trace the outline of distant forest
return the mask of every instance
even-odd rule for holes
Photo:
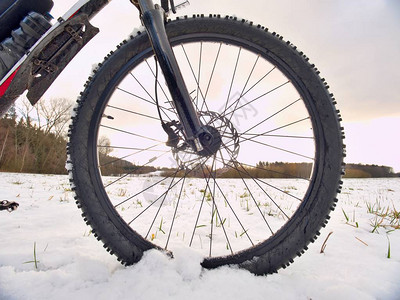
[[[393,177],[400,177],[400,173],[395,173],[393,172],[393,168],[386,166],[371,165],[357,164],[347,164],[346,167],[346,173],[344,177],[347,178],[370,178]]]
[[[69,121],[72,104],[64,99],[56,99],[49,102],[40,102],[34,109],[27,104],[17,113],[15,108],[11,109],[7,115],[0,119],[0,172],[38,173],[45,174],[66,174],[65,166],[66,156],[66,146],[67,142],[66,129]],[[254,167],[242,167],[237,170],[230,168],[216,171],[216,176],[220,178],[253,177],[264,178],[295,178],[308,177],[311,170],[311,163],[260,162]],[[149,166],[137,166],[127,161],[118,159],[112,156],[112,151],[107,151],[108,140],[101,142],[105,147],[100,148],[99,158],[103,175],[132,174],[146,174],[156,171],[162,171],[162,175],[169,176],[177,172],[173,169],[159,169]],[[346,178],[400,177],[400,173],[394,173],[391,167],[386,166],[355,164],[346,164]],[[190,175],[201,178],[205,173],[193,171]]]
[[[256,167],[250,168],[240,169],[236,171],[232,169],[218,176],[218,169],[217,172],[217,177],[225,177],[229,178],[234,177],[243,177],[274,178],[307,178],[310,174],[312,165],[309,163],[305,163],[269,162],[259,162]],[[345,168],[345,174],[344,178],[371,178],[394,177],[400,177],[400,173],[394,173],[392,167],[374,165],[354,164],[347,164]]]

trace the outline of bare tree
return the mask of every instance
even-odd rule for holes
[[[26,128],[21,130],[22,134],[15,134],[15,153],[19,153],[15,157],[15,162],[20,172],[30,170],[35,170],[41,172],[50,168],[56,164],[58,165],[58,159],[63,160],[65,149],[61,150],[60,146],[65,138],[66,130],[67,125],[70,119],[70,114],[73,104],[71,100],[64,98],[53,98],[49,100],[41,99],[34,108],[26,98],[21,98],[17,104],[18,115],[20,119],[18,124],[25,124]],[[54,142],[49,143],[49,139]]]
[[[32,120],[34,119],[32,116],[32,112],[34,111],[34,107],[30,104],[29,100],[25,97],[22,97],[17,106],[17,108],[21,117],[28,127],[32,125]]]
[[[1,167],[1,162],[3,157],[4,151],[6,146],[9,133],[10,129],[11,128],[7,128],[7,130],[3,144],[1,149],[0,156],[0,165]]]
[[[106,156],[108,156],[112,151],[110,140],[108,137],[103,135],[103,136],[100,137],[98,141],[98,148],[100,153]]]
[[[56,138],[62,136],[65,131],[67,125],[70,120],[70,113],[72,109],[73,103],[71,100],[64,98],[53,98],[49,100],[40,99],[37,105],[37,113],[39,117],[39,125],[42,130],[47,134],[51,132],[55,134]],[[41,118],[46,123],[41,126],[40,120]]]

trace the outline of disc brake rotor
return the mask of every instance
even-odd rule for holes
[[[219,149],[212,149],[209,153],[205,152],[196,153],[185,140],[182,127],[177,125],[175,127],[175,132],[180,136],[180,141],[177,146],[172,149],[173,156],[176,161],[179,168],[186,169],[193,169],[205,164],[210,157],[216,157],[215,161],[218,168],[221,169],[231,166],[233,166],[239,153],[240,146],[239,143],[239,135],[232,122],[224,116],[216,112],[208,111],[206,112],[200,112],[199,116],[206,125],[205,126],[210,132],[210,133],[221,140],[217,143]]]

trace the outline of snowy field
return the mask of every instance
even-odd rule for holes
[[[102,244],[95,239],[83,221],[73,199],[67,176],[35,175],[0,173],[1,200],[5,199],[21,203],[19,209],[12,213],[0,212],[0,299],[204,299],[400,299],[400,235],[399,222],[400,200],[400,179],[344,179],[344,187],[338,204],[327,227],[322,231],[320,237],[302,257],[296,259],[289,268],[280,270],[277,274],[266,276],[255,276],[246,271],[226,266],[216,270],[204,270],[199,266],[200,258],[195,252],[182,249],[175,253],[176,259],[171,259],[156,251],[148,252],[138,264],[130,267],[123,267],[103,249]],[[332,232],[325,245],[324,253],[320,253],[325,239]]]

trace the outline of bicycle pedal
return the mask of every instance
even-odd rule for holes
[[[11,212],[17,209],[19,205],[18,203],[12,201],[2,200],[0,203],[0,210],[6,210],[10,212]]]

